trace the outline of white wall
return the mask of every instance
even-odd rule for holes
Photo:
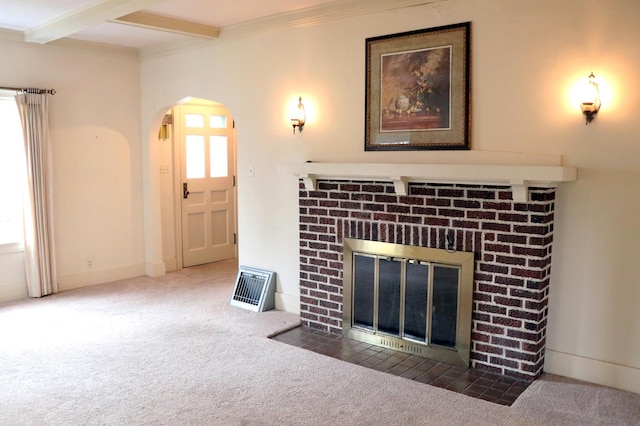
[[[640,5],[636,0],[605,2],[594,0],[452,0],[439,3],[263,34],[258,37],[224,41],[191,51],[142,62],[142,132],[154,126],[163,109],[187,95],[220,101],[228,107],[238,124],[239,180],[239,251],[241,264],[275,270],[278,274],[278,307],[296,312],[298,293],[297,180],[291,176],[277,174],[278,163],[309,160],[381,162],[452,162],[464,160],[465,153],[429,152],[363,153],[364,135],[365,38],[467,21],[472,21],[472,150],[562,154],[565,164],[579,168],[579,181],[562,185],[558,192],[548,334],[547,371],[640,392],[640,308],[640,281],[636,263],[640,253],[637,220],[640,215],[640,200],[637,195],[640,179],[640,122],[635,118],[639,105],[640,52],[638,48]],[[572,85],[593,70],[610,92],[595,122],[586,127],[578,108],[568,100]],[[288,100],[301,95],[316,111],[302,135],[293,136],[285,115]],[[145,167],[154,167],[158,156],[151,147],[144,157]],[[248,177],[249,166],[255,166],[255,178]],[[152,178],[146,187],[153,190],[157,184]],[[159,196],[152,193],[149,200],[151,206]]]
[[[140,130],[140,85],[138,55],[115,50],[87,51],[82,44],[63,42],[43,46],[4,42],[0,46],[1,65],[0,70],[0,84],[4,86],[54,88],[58,93],[50,98],[50,126],[53,151],[54,199],[54,225],[58,279],[62,290],[144,274],[144,248]],[[3,255],[0,276],[0,286],[7,277],[6,272],[20,267],[24,270],[22,256],[12,256],[11,265],[4,263],[7,256]],[[87,267],[87,259],[92,259],[93,267]]]

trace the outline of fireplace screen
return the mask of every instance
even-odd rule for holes
[[[470,338],[473,261],[473,254],[358,240],[345,240],[345,282],[351,284],[345,286],[344,323],[345,331],[349,337],[440,360],[468,365]]]

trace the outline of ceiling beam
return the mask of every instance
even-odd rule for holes
[[[78,9],[40,25],[25,32],[25,41],[30,42],[44,44],[70,35],[85,29],[149,7],[164,0],[103,0]]]
[[[110,22],[135,26],[150,29],[209,39],[214,39],[218,37],[220,32],[219,28],[202,24],[162,16],[144,12],[136,12],[110,20]]]

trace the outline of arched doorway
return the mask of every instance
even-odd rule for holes
[[[158,157],[162,247],[162,257],[167,271],[233,258],[237,258],[237,188],[236,184],[237,168],[236,134],[234,121],[228,110],[220,103],[197,98],[189,98],[176,104],[164,114],[158,135],[157,153]]]

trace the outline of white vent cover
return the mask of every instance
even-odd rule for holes
[[[229,305],[257,312],[267,311],[275,308],[274,291],[275,291],[274,280],[275,273],[273,272],[240,266],[232,297]]]

